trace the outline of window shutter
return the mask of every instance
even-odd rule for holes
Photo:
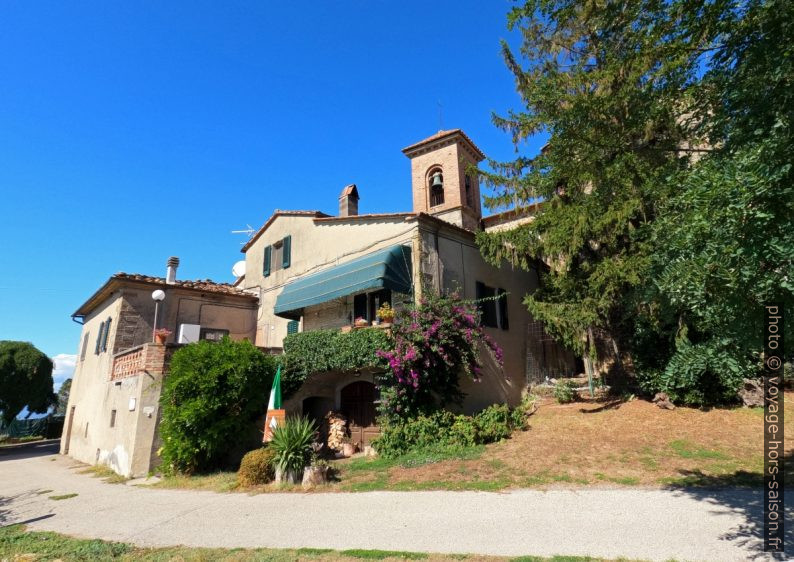
[[[500,287],[497,291],[497,295],[499,298],[498,303],[500,315],[500,326],[502,330],[509,330],[507,294],[505,290]]]
[[[288,335],[290,334],[294,334],[298,332],[299,325],[299,321],[293,320],[288,323],[287,327],[287,331]]]
[[[88,343],[89,341],[90,332],[87,332],[84,337],[83,342],[82,348],[80,356],[80,361],[84,361],[86,355]]]
[[[108,351],[107,350],[107,345],[110,328],[112,320],[109,316],[107,320],[105,323],[105,331],[103,336],[102,347],[102,352]]]
[[[105,321],[104,323],[103,321],[100,325],[95,345],[95,355],[98,355],[100,352],[101,345],[104,332]]]
[[[282,257],[282,265],[284,269],[289,268],[291,261],[291,234],[283,238]]]
[[[264,262],[263,274],[266,278],[271,274],[271,262],[272,246],[269,245],[265,247],[264,254]]]

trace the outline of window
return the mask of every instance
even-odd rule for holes
[[[110,328],[112,320],[109,316],[105,323],[105,327],[104,334],[102,340],[101,352],[107,352],[107,345]]]
[[[465,175],[465,192],[466,202],[469,207],[474,207],[472,187],[471,177],[469,175]]]
[[[483,326],[505,330],[509,329],[507,298],[507,294],[505,290],[500,288],[494,288],[487,286],[480,282],[476,282],[476,297],[481,314],[481,322]]]
[[[116,417],[117,411],[118,410],[115,409],[111,410],[110,423],[110,427],[113,428],[115,427]]]
[[[392,303],[392,295],[390,289],[384,289],[374,292],[359,294],[354,296],[354,300],[353,321],[357,318],[363,318],[370,321],[374,320],[377,315],[377,311],[382,304],[386,302]]]
[[[83,339],[82,347],[80,355],[80,362],[84,361],[87,350],[88,343],[90,334],[90,332],[86,332]]]
[[[200,333],[200,340],[219,341],[225,336],[229,336],[229,330],[221,329],[201,328]]]
[[[291,262],[291,235],[289,235],[266,247],[264,251],[264,259],[263,274],[266,278],[274,271],[290,268]]]
[[[432,207],[444,204],[444,199],[443,176],[441,171],[437,169],[431,172],[429,176],[430,192],[430,206]]]
[[[288,322],[287,327],[287,334],[293,334],[298,333],[299,327],[299,322],[296,320],[292,320]]]
[[[99,355],[101,348],[102,341],[104,333],[105,326],[105,322],[101,322],[95,345],[95,355]]]

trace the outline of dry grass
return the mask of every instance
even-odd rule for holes
[[[103,479],[104,482],[115,484],[122,484],[128,481],[130,479],[117,473],[110,468],[104,465],[92,465],[94,466],[89,466],[79,471],[80,474],[90,474],[95,477]]]
[[[644,400],[601,402],[583,402],[561,405],[547,399],[531,419],[531,428],[502,443],[487,446],[481,455],[467,460],[447,460],[416,467],[395,466],[383,467],[374,461],[368,471],[366,462],[341,463],[341,488],[350,490],[395,489],[464,489],[487,490],[520,487],[588,486],[592,485],[660,487],[674,485],[742,486],[759,484],[763,468],[762,449],[763,410],[746,408],[701,410],[689,408],[662,410]],[[785,401],[787,434],[786,449],[790,456],[794,451],[794,393],[789,392]]]
[[[317,488],[313,492],[393,490],[467,490],[494,491],[513,488],[537,488],[601,486],[618,487],[632,486],[655,487],[682,486],[759,486],[762,478],[762,442],[763,410],[742,408],[702,410],[690,408],[663,410],[644,400],[583,402],[561,405],[546,397],[537,413],[531,417],[529,430],[515,434],[511,439],[493,445],[448,451],[417,452],[395,460],[359,458],[333,462],[339,480]],[[300,486],[278,487],[271,485],[241,488],[234,473],[222,472],[209,475],[168,477],[155,486],[171,488],[256,493],[279,491],[302,491]],[[794,454],[794,392],[787,392],[785,403],[788,459]],[[794,478],[793,461],[786,466],[790,479]]]

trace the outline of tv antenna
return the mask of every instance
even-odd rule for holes
[[[245,229],[233,230],[230,232],[233,234],[246,234],[249,239],[250,239],[253,234],[255,233],[256,229],[253,228],[250,224],[246,224],[246,228]],[[241,245],[243,245],[247,242],[241,242]]]

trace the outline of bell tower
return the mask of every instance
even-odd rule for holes
[[[413,211],[431,214],[456,225],[472,231],[479,230],[482,216],[478,175],[468,172],[469,167],[476,165],[486,157],[459,128],[440,132],[402,150],[411,161],[413,204]]]

